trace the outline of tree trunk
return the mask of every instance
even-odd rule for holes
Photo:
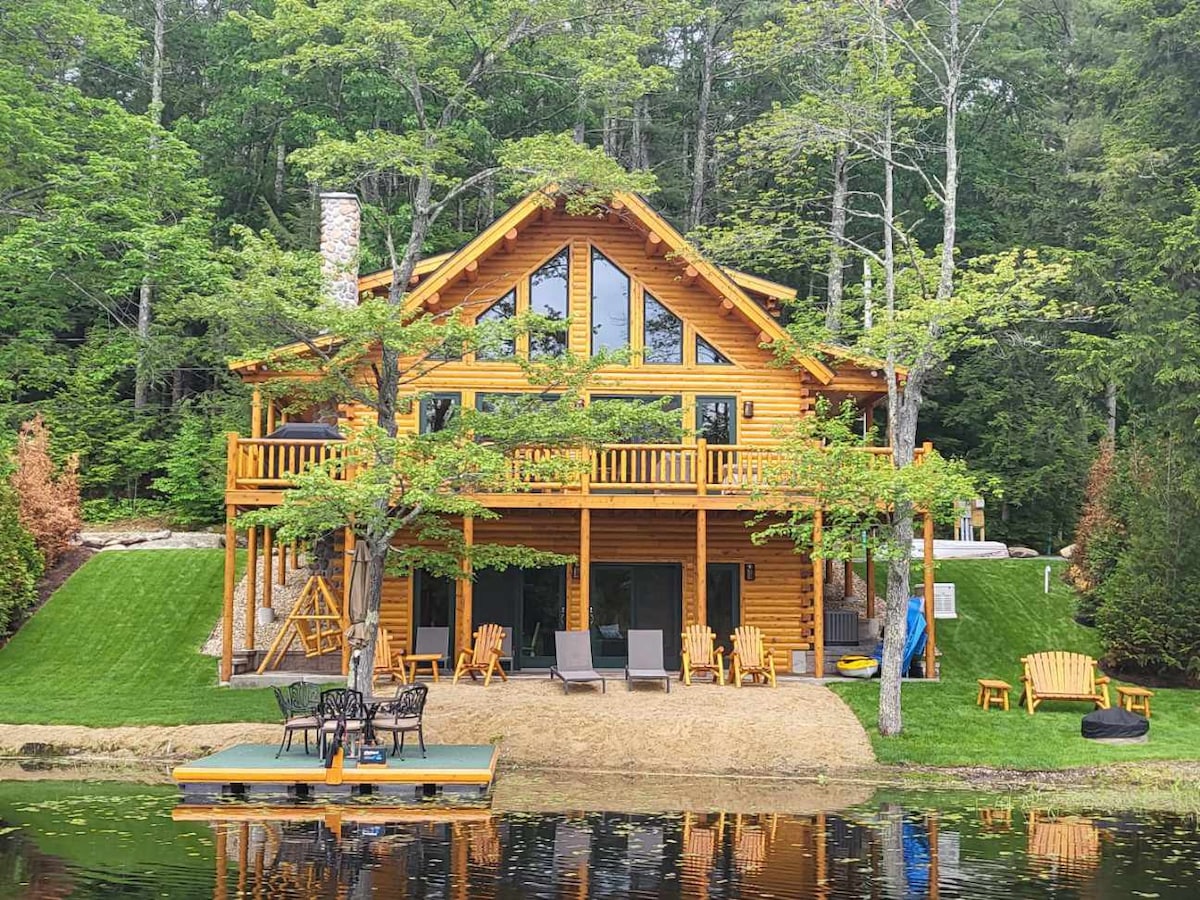
[[[630,164],[632,169],[636,171],[644,171],[650,168],[649,158],[648,135],[650,121],[648,99],[644,96],[639,98],[634,102],[632,120],[630,144]]]
[[[274,184],[273,189],[276,210],[276,214],[281,214],[283,209],[283,200],[285,187],[286,167],[286,145],[281,129],[277,136]]]
[[[373,676],[377,635],[382,599],[383,580],[392,538],[397,530],[397,521],[402,517],[392,516],[385,519],[392,525],[388,529],[362,536],[371,555],[367,592],[364,645],[359,654],[355,680],[356,689],[369,694]],[[388,294],[388,304],[398,310],[402,305],[410,278],[418,260],[431,223],[432,172],[426,170],[419,176],[413,198],[411,229],[403,254],[397,258],[390,233],[388,239],[392,268],[392,279]],[[397,412],[401,372],[399,351],[382,341],[376,379],[376,401],[377,425],[388,437],[394,439],[398,432]],[[391,469],[395,461],[391,444],[385,443],[376,455],[373,465]],[[382,522],[392,505],[391,497],[383,496],[377,502]]]
[[[835,336],[840,330],[842,301],[844,292],[844,264],[843,251],[847,216],[848,176],[848,149],[843,143],[838,145],[834,155],[832,167],[833,185],[831,204],[830,237],[830,249],[828,269],[826,327]]]
[[[910,588],[910,560],[908,551],[914,534],[911,502],[898,503],[892,513],[892,534],[899,551],[888,562],[887,585],[885,598],[883,656],[880,678],[880,694],[877,725],[880,734],[886,736],[898,735],[902,729],[901,679],[905,673],[901,671],[906,633],[907,606]]]
[[[1109,380],[1106,385],[1105,391],[1106,405],[1106,433],[1108,441],[1115,444],[1115,440],[1117,427],[1117,388],[1115,380]]]
[[[954,286],[958,174],[959,164],[957,149],[957,116],[962,63],[959,40],[960,18],[960,0],[948,0],[948,26],[946,60],[946,81],[943,87],[943,96],[945,131],[945,169],[943,183],[943,233],[937,299],[947,301],[953,294]]]
[[[588,100],[582,89],[577,97],[576,114],[576,120],[573,129],[573,138],[575,143],[583,145],[586,141],[586,124],[588,108]]]
[[[709,11],[704,27],[701,54],[701,75],[697,105],[695,137],[692,172],[692,187],[687,220],[687,229],[691,230],[701,223],[703,217],[707,182],[707,152],[709,140],[709,113],[715,65],[715,52],[717,19],[715,11]]]
[[[152,277],[148,271],[144,276],[139,289],[137,328],[138,351],[136,367],[134,405],[135,409],[143,409],[148,402],[150,382],[149,346],[154,287]],[[151,97],[148,110],[149,117],[156,128],[161,126],[163,105],[162,94],[164,55],[165,0],[155,0],[154,8],[153,53],[151,75]],[[152,134],[150,145],[152,152],[157,144],[157,137]]]

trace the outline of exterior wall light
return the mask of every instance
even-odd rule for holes
[[[755,564],[751,562],[744,563],[743,569],[744,573],[744,581],[751,582],[755,581],[756,575],[756,569]]]
[[[571,576],[573,580],[579,580],[581,576],[580,564],[576,562],[571,564]]]
[[[754,401],[750,400],[744,400],[742,406],[743,417],[748,420],[753,419],[754,413]]]

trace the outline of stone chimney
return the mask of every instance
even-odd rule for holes
[[[358,302],[357,284],[360,243],[360,207],[357,195],[343,192],[321,192],[320,197],[320,251],[322,259],[322,272],[326,282],[328,299],[340,307],[354,308]]]

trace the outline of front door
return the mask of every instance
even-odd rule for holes
[[[727,654],[732,648],[731,634],[740,625],[740,565],[736,563],[710,563],[707,568],[707,592],[706,621],[716,636],[716,645],[725,647]]]
[[[668,670],[679,666],[682,598],[682,566],[678,564],[643,564],[601,563],[591,566],[591,608],[589,616],[594,664],[599,667],[619,668],[626,665],[628,633],[630,629],[658,629],[664,633],[664,662]]]
[[[476,629],[483,624],[493,623],[501,625],[510,636],[509,643],[513,669],[550,667],[554,662],[554,632],[565,627],[565,611],[566,589],[565,566],[530,569],[510,568],[505,570],[485,569],[478,572],[473,590],[472,629]]]

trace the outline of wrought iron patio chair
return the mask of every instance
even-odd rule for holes
[[[403,759],[404,739],[407,732],[417,731],[422,758],[426,755],[423,733],[423,712],[429,688],[423,683],[400,688],[395,699],[380,706],[372,721],[373,732],[390,732],[393,739],[392,757],[398,755]]]
[[[305,744],[305,754],[309,753],[308,731],[316,732],[319,727],[318,709],[319,705],[319,687],[315,684],[304,682],[295,682],[283,687],[275,687],[274,691],[277,703],[283,717],[284,734],[276,758],[280,756],[285,749],[290,750],[293,737],[296,732],[302,732]]]
[[[318,717],[320,721],[318,732],[319,750],[322,756],[326,756],[326,741],[340,729],[344,736],[355,735],[361,736],[365,730],[367,721],[367,710],[362,693],[356,690],[341,688],[332,688],[321,693]]]

